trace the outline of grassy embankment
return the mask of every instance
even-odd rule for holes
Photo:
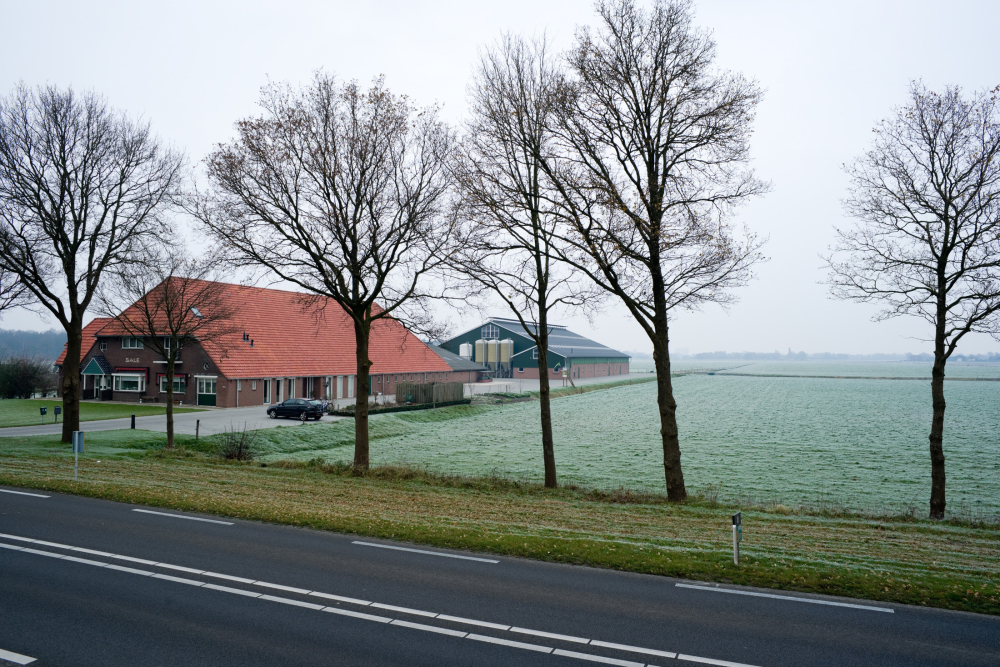
[[[54,406],[62,406],[62,400],[24,399],[0,399],[0,428],[6,427],[49,424],[54,422]],[[101,420],[128,417],[132,415],[141,416],[164,414],[166,409],[164,405],[146,404],[121,404],[80,402],[81,421]],[[196,408],[174,407],[174,413],[203,411]],[[41,416],[39,407],[48,407],[47,415]]]
[[[427,544],[646,573],[1000,614],[1000,528],[918,520],[810,513],[782,507],[744,509],[743,561],[737,568],[731,561],[730,509],[700,497],[685,505],[670,505],[660,496],[566,488],[555,490],[499,477],[469,478],[432,475],[420,470],[384,467],[355,478],[344,463],[273,461],[268,465],[224,463],[211,455],[215,439],[178,436],[179,448],[166,452],[163,434],[140,431],[90,432],[78,483],[72,480],[72,456],[56,437],[0,438],[0,484],[70,493],[127,502]],[[265,451],[315,447],[317,439],[349,442],[348,422],[272,429],[260,433]],[[442,410],[405,413],[410,420],[440,420],[462,412],[493,407],[458,406]]]

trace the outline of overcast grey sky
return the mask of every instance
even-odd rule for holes
[[[870,321],[874,307],[829,300],[819,257],[833,240],[833,226],[846,224],[840,204],[847,182],[840,166],[865,150],[875,122],[905,100],[909,80],[920,77],[932,88],[956,83],[970,90],[1000,85],[1000,42],[996,35],[1000,6],[996,1],[841,1],[836,2],[703,0],[696,3],[696,23],[713,30],[718,46],[718,65],[756,78],[768,92],[758,114],[753,150],[758,175],[774,182],[773,192],[743,209],[738,219],[770,239],[765,252],[771,259],[728,313],[715,308],[675,316],[672,347],[692,352],[797,350],[858,353],[931,351],[919,338],[931,335],[922,320],[902,319],[877,324]],[[503,3],[390,1],[362,2],[57,2],[2,1],[5,32],[0,49],[0,92],[7,94],[18,81],[98,90],[115,106],[149,119],[158,135],[182,148],[196,165],[216,142],[229,140],[235,120],[255,113],[259,89],[269,79],[305,82],[317,67],[364,82],[384,73],[390,88],[413,97],[419,104],[441,103],[447,119],[458,122],[464,114],[466,86],[479,49],[507,30],[531,35],[545,31],[560,47],[570,44],[576,26],[595,23],[592,5],[588,0],[509,0]],[[647,339],[621,308],[611,307],[591,326],[584,320],[565,320],[576,329],[620,350],[650,351]],[[0,320],[3,328],[47,329],[52,323],[16,311]],[[984,335],[966,339],[959,352],[974,353],[1000,349],[1000,343]]]

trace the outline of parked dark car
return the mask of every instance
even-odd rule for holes
[[[321,401],[301,398],[293,398],[286,400],[279,404],[272,406],[267,409],[267,413],[270,418],[284,417],[301,419],[303,421],[310,419],[319,420],[323,414],[323,405]]]

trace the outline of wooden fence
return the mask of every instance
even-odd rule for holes
[[[459,382],[433,382],[424,384],[410,383],[397,383],[396,388],[396,403],[400,405],[407,403],[424,404],[442,403],[456,401],[461,401],[464,397],[464,384]]]

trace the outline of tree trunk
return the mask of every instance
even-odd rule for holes
[[[357,379],[355,413],[355,441],[354,470],[359,473],[369,469],[369,435],[368,422],[370,383],[369,370],[371,366],[369,354],[370,323],[366,318],[361,322],[355,321]]]
[[[67,350],[63,365],[62,397],[63,401],[63,420],[62,443],[71,443],[73,431],[79,431],[81,390],[80,381],[80,367],[82,348],[82,326],[74,321],[67,330]]]
[[[946,361],[943,337],[938,336],[935,346],[935,358],[932,374],[931,386],[933,407],[932,426],[929,438],[931,463],[932,483],[930,501],[930,519],[945,519],[946,499],[945,491],[946,487],[945,460],[943,450],[943,428],[946,404],[944,393],[945,365]]]
[[[673,396],[670,369],[667,329],[665,323],[661,329],[657,327],[657,340],[653,340],[654,346],[653,355],[657,378],[657,401],[660,414],[664,469],[668,500],[672,502],[684,502],[687,496],[681,464],[681,457],[678,428],[676,418],[676,402]]]
[[[539,396],[540,400],[544,472],[545,477],[544,486],[548,488],[557,488],[557,481],[550,404],[550,383],[548,375],[547,344],[548,340],[546,318],[543,312],[539,318],[538,370],[539,374],[540,388]]]
[[[172,449],[175,444],[173,412],[173,400],[174,394],[173,387],[173,383],[175,375],[174,362],[174,355],[168,355],[166,373],[167,387],[166,410],[167,448]]]

